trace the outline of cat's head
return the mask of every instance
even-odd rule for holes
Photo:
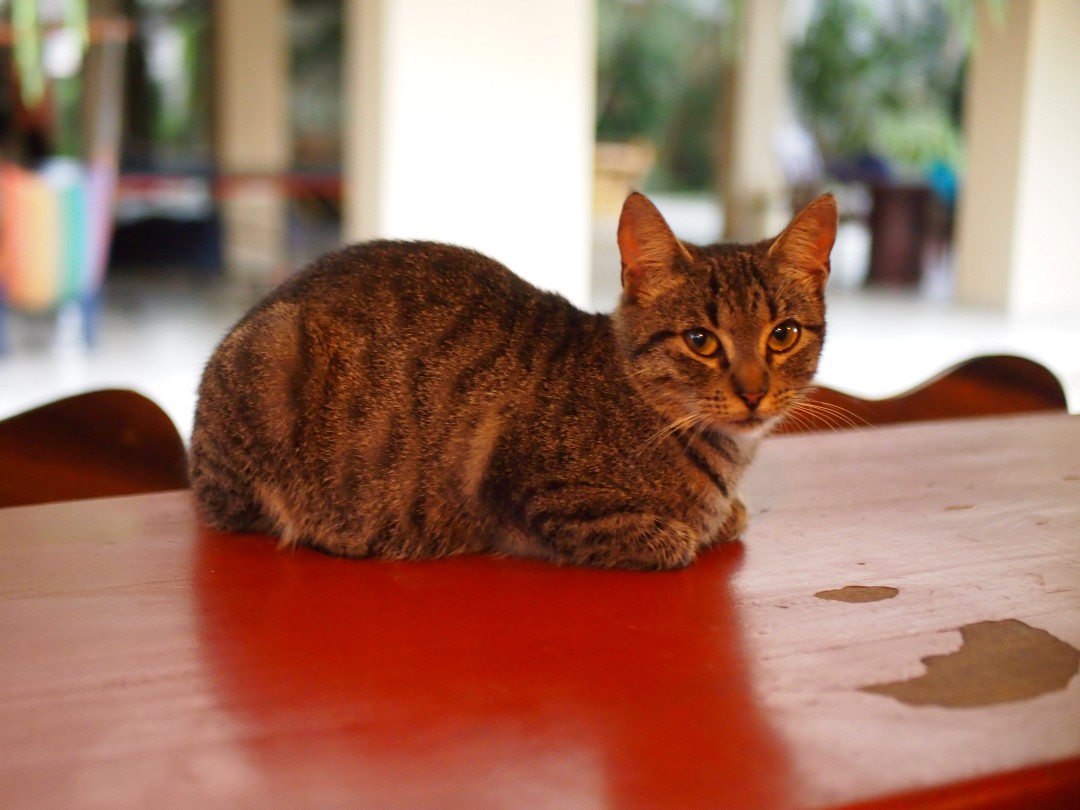
[[[673,423],[755,435],[773,426],[809,387],[817,367],[825,332],[824,288],[829,274],[829,258],[837,228],[837,207],[831,195],[820,196],[795,217],[779,236],[753,244],[696,246],[678,241],[656,207],[644,196],[635,192],[625,202],[619,223],[618,240],[622,261],[623,295],[613,317],[616,333],[630,379],[651,405]]]

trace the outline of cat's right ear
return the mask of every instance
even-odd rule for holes
[[[679,258],[689,261],[689,254],[675,236],[660,213],[650,200],[640,193],[634,191],[624,202],[618,226],[618,241],[622,264],[622,285],[624,292],[631,300],[648,302],[676,282],[675,264]]]

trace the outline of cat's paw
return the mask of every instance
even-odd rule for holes
[[[689,526],[678,521],[666,520],[653,515],[641,515],[621,531],[602,534],[596,533],[562,549],[557,555],[558,562],[595,567],[643,570],[667,570],[687,567],[696,558],[700,543],[697,533]]]
[[[739,498],[735,497],[731,500],[729,514],[721,527],[711,539],[709,545],[725,542],[729,542],[738,539],[747,526],[747,514],[745,506]]]

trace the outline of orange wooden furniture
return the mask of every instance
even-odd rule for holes
[[[184,442],[166,413],[151,400],[128,390],[103,390],[70,397],[0,421],[0,507],[6,506],[179,489],[187,486],[186,455]]]
[[[279,551],[270,537],[221,535],[201,527],[189,492],[0,509],[0,807],[73,807],[802,808],[1076,808],[1080,800],[1080,417],[1052,414],[952,421],[774,438],[766,443],[743,488],[751,520],[743,541],[716,548],[688,569],[666,573],[602,572],[485,555],[415,564],[334,558],[307,550]]]
[[[840,429],[901,422],[1066,409],[1067,405],[1064,389],[1052,372],[1032,360],[1016,356],[997,355],[978,357],[958,364],[926,383],[907,393],[881,400],[862,399],[827,387],[818,387],[803,407],[781,425],[779,432],[784,433]]]

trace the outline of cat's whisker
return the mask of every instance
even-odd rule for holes
[[[795,407],[801,407],[805,406],[805,410],[816,410],[823,413],[827,413],[837,417],[854,427],[868,427],[872,425],[861,416],[854,412],[848,409],[833,403],[815,402],[804,402]]]
[[[789,412],[789,416],[798,415],[813,422],[820,422],[832,429],[859,429],[870,426],[869,422],[846,408],[829,403],[810,401],[801,401],[793,405]],[[805,423],[800,423],[805,427]]]
[[[809,399],[817,389],[813,386],[806,386],[795,390],[800,398],[796,403],[796,407],[807,405],[817,406],[830,409],[834,412],[842,413],[864,426],[872,426],[869,422],[857,413],[836,403],[819,401],[820,400]]]
[[[690,429],[707,421],[707,415],[700,413],[691,413],[678,418],[652,435],[643,445],[644,448],[657,444],[672,435],[680,431]]]
[[[792,405],[792,409],[800,409],[808,411],[816,411],[821,414],[827,414],[840,418],[843,423],[852,427],[868,427],[872,425],[865,418],[853,411],[835,403],[827,402],[804,398],[811,396],[815,389],[812,385],[797,389],[799,397]]]
[[[811,430],[813,428],[812,424],[793,409],[789,409],[783,416],[783,420],[781,424],[791,422],[801,431]]]
[[[832,431],[846,428],[846,425],[838,424],[828,415],[824,416],[820,416],[806,412],[799,412],[796,408],[792,408],[787,414],[803,432],[821,431],[823,428]]]
[[[650,444],[654,441],[658,442],[676,433],[690,428],[696,423],[704,418],[702,414],[692,413],[675,420],[656,434],[646,445]]]
[[[855,412],[834,403],[812,403],[829,409],[833,413],[844,416],[849,419],[857,426],[870,427],[871,423]]]
[[[811,425],[823,423],[831,429],[858,428],[862,426],[842,413],[836,412],[828,408],[814,404],[801,404],[792,408],[791,414],[796,414]]]

